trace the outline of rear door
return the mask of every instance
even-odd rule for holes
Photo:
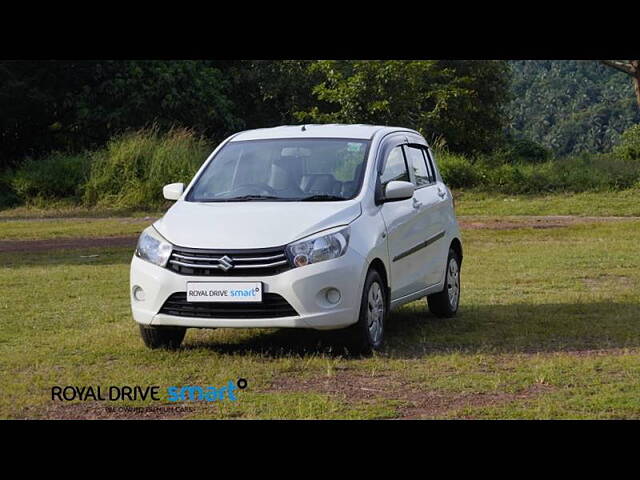
[[[445,233],[442,212],[443,203],[440,195],[435,173],[432,168],[424,146],[417,144],[404,145],[405,152],[410,171],[412,181],[415,185],[414,206],[417,210],[418,219],[416,223],[416,228],[420,233],[411,256],[414,262],[421,265],[425,287],[437,284],[441,278],[441,271],[445,261],[441,257],[441,246],[444,242]]]
[[[441,227],[442,231],[446,233],[447,228],[456,221],[453,217],[453,211],[451,207],[451,193],[447,187],[442,181],[441,177],[437,174],[432,150],[427,148],[423,150],[430,174],[432,178],[434,188],[437,199],[435,214]],[[436,243],[433,253],[439,260],[434,266],[434,274],[436,279],[436,283],[443,278],[445,270],[449,246],[444,238]]]

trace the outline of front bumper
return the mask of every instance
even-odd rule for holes
[[[134,320],[139,324],[210,328],[224,327],[239,328],[293,327],[298,328],[331,329],[343,328],[356,322],[358,317],[363,283],[366,270],[366,260],[352,249],[348,249],[344,256],[339,258],[288,270],[273,276],[259,276],[209,277],[180,275],[168,269],[149,263],[134,256],[131,264],[129,289]],[[170,315],[158,313],[169,296],[177,292],[186,292],[187,281],[235,281],[262,281],[264,293],[275,293],[287,300],[299,315],[275,318],[196,318]],[[341,299],[337,304],[333,305],[326,301],[325,294],[327,288],[337,288],[341,294]],[[145,300],[140,302],[133,297],[134,285],[144,288]]]

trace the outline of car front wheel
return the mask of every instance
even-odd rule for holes
[[[386,292],[383,281],[379,273],[375,270],[370,270],[366,278],[362,294],[359,318],[358,322],[351,327],[353,338],[354,349],[359,353],[369,354],[373,351],[381,348],[383,342],[387,312],[387,303]]]

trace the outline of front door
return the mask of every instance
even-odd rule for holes
[[[392,288],[391,301],[419,291],[426,287],[425,267],[422,253],[414,250],[424,240],[423,221],[420,202],[414,197],[409,199],[384,203],[381,207],[381,212],[387,228],[391,284]],[[386,160],[380,179],[383,191],[387,183],[394,180],[411,181],[405,157],[402,146],[398,145],[390,151]]]

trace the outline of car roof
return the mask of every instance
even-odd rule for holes
[[[385,134],[397,131],[403,131],[418,134],[415,130],[405,128],[374,125],[356,124],[307,124],[303,125],[291,125],[243,131],[237,134],[229,141],[233,142],[238,141],[270,139],[295,138],[338,138],[361,139],[371,140],[376,133],[381,133]]]

